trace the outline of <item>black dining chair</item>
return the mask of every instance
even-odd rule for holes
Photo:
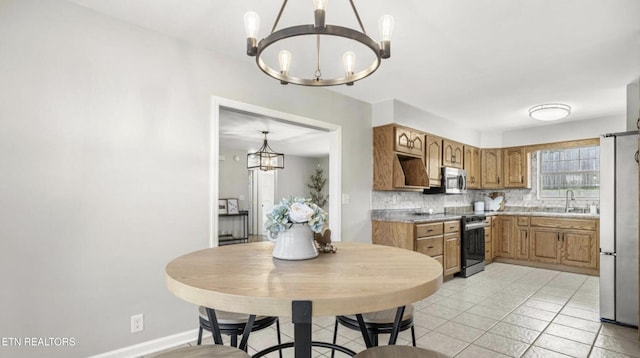
[[[229,312],[218,310],[212,310],[218,323],[219,333],[230,336],[231,342],[231,346],[238,347],[246,352],[247,346],[238,345],[238,336],[242,336],[249,319],[249,315],[245,314]],[[250,332],[261,330],[269,327],[275,324],[276,328],[278,344],[281,344],[281,335],[279,321],[278,317],[266,316],[256,316],[251,328]],[[211,332],[215,335],[205,306],[199,306],[199,330],[198,334],[197,345],[201,345],[204,330]],[[279,351],[280,358],[282,358],[282,350]]]
[[[181,348],[154,355],[155,358],[250,358],[250,355],[240,349],[233,347],[217,345],[202,345],[198,346],[193,346]]]
[[[391,309],[361,314],[368,335],[371,342],[372,347],[378,346],[378,336],[381,334],[391,334],[394,326],[394,321],[396,317],[397,309]],[[336,316],[333,339],[333,344],[336,344],[337,338],[338,324],[353,330],[362,331],[356,315],[349,315],[347,316]],[[415,330],[413,322],[413,305],[409,304],[405,308],[400,322],[399,329],[400,332],[411,328],[412,342],[413,346],[416,346]],[[332,358],[334,357],[335,351],[332,351]]]

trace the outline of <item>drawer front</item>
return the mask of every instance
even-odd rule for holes
[[[597,230],[598,226],[597,220],[593,219],[581,219],[563,218],[541,217],[531,217],[530,221],[532,226],[544,227],[557,228],[576,229],[583,230]]]
[[[425,254],[429,256],[434,256],[443,255],[443,236],[442,235],[434,237],[421,238],[416,241],[416,251]]]
[[[448,222],[444,222],[444,233],[460,232],[460,221],[446,221]]]
[[[439,255],[441,256],[436,256],[432,258],[434,259],[440,263],[442,266],[443,264],[443,255]]]
[[[519,216],[517,219],[517,225],[520,226],[529,226],[529,217],[527,217]]]
[[[444,223],[440,222],[439,223],[417,224],[416,225],[416,236],[417,238],[437,235],[441,235],[443,232],[443,224]]]
[[[492,241],[491,234],[491,230],[489,230],[485,229],[485,243],[490,243]]]
[[[484,222],[486,226],[486,227],[490,227],[491,225],[491,223],[492,217],[487,216],[484,221]]]

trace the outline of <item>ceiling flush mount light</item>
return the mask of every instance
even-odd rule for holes
[[[275,21],[270,34],[258,42],[257,35],[260,21],[257,12],[247,12],[244,16],[245,29],[247,37],[247,55],[256,57],[256,63],[263,72],[285,84],[289,83],[308,86],[318,86],[349,85],[370,75],[378,69],[382,59],[390,58],[390,38],[394,25],[394,18],[389,15],[382,16],[379,21],[379,27],[381,39],[377,42],[367,35],[353,0],[348,0],[360,27],[360,31],[346,27],[326,24],[325,20],[328,0],[313,0],[314,18],[314,24],[304,24],[283,28],[275,31],[288,0],[284,0]],[[283,40],[295,37],[313,35],[315,51],[315,71],[307,76],[298,76],[290,74],[290,67],[295,55],[284,49],[278,53],[279,71],[268,65],[264,57],[264,51],[271,46]],[[343,59],[344,74],[328,78],[323,78],[321,64],[321,42],[331,36],[346,39],[358,46],[363,46],[369,49],[373,54],[373,61],[369,66],[361,70],[356,70],[356,57],[353,52],[347,51],[343,54],[331,55],[331,59]],[[298,55],[308,50],[299,50]]]
[[[571,112],[571,107],[567,105],[563,104],[553,103],[555,104],[543,104],[535,106],[529,109],[529,116],[534,119],[544,121],[553,121],[562,119],[568,116]]]
[[[254,169],[259,169],[265,171],[273,170],[278,169],[284,169],[284,154],[275,152],[272,148],[268,145],[267,138],[268,131],[263,131],[264,137],[264,141],[262,147],[256,152],[247,154],[247,169],[251,170]]]

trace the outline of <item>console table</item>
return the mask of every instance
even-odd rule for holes
[[[237,214],[219,214],[219,218],[241,218],[243,231],[241,236],[235,238],[232,234],[226,235],[218,235],[218,245],[221,246],[240,243],[248,243],[249,222],[248,215],[248,211],[241,211]]]

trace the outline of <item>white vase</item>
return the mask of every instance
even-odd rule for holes
[[[313,233],[307,224],[293,224],[291,228],[282,232],[278,232],[275,245],[272,254],[274,258],[286,260],[302,260],[314,258],[318,256],[318,252],[316,246]]]

